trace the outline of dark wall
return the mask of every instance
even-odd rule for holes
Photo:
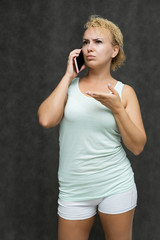
[[[160,166],[160,157],[159,150],[160,140],[159,135],[160,127],[159,122],[160,112],[158,107],[160,82],[159,63],[160,20],[159,16],[160,8],[160,2],[152,0],[135,0],[131,1],[123,0],[100,0],[83,0],[79,1],[51,0],[18,0],[9,1],[1,0],[0,7],[0,129],[0,240],[50,240],[57,239],[57,204],[58,186],[57,179],[58,157],[58,127],[47,130],[39,126],[37,118],[37,110],[40,104],[51,92],[60,80],[64,73],[68,55],[71,50],[80,46],[83,30],[83,26],[90,14],[98,14],[118,24],[124,35],[125,50],[127,57],[126,65],[113,74],[117,79],[134,87],[140,102],[144,122],[148,138],[148,142],[144,151],[140,156],[136,157],[129,153],[128,154],[135,173],[135,177],[138,189],[139,197],[134,223],[134,239],[157,240],[160,234],[159,221],[159,205],[160,197],[159,188],[160,176],[159,172]],[[104,238],[98,217],[89,239],[104,239]]]

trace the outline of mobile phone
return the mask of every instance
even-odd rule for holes
[[[76,73],[80,73],[79,72],[81,68],[84,64],[84,59],[82,49],[78,57],[74,58],[74,65]]]

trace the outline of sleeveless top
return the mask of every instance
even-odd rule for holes
[[[79,88],[79,78],[75,78],[70,85],[68,89],[68,98],[64,112],[64,116],[60,124],[60,133],[59,137],[60,155],[58,175],[59,185],[59,198],[70,201],[83,201],[101,198],[116,194],[129,190],[134,185],[134,174],[132,170],[131,165],[121,144],[121,136],[114,117],[111,110],[93,98],[87,96],[82,93]],[[118,81],[114,89],[121,95],[124,84]]]

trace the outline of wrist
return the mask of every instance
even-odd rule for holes
[[[63,78],[65,81],[66,82],[69,84],[71,83],[74,78],[74,77],[68,74],[69,73],[64,73],[66,74],[63,76]]]
[[[124,110],[125,110],[123,106],[123,105],[119,107],[118,107],[114,110],[112,111],[114,116],[117,116],[123,114]]]

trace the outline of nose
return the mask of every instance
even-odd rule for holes
[[[89,52],[93,51],[93,44],[90,42],[87,46],[87,51]]]

